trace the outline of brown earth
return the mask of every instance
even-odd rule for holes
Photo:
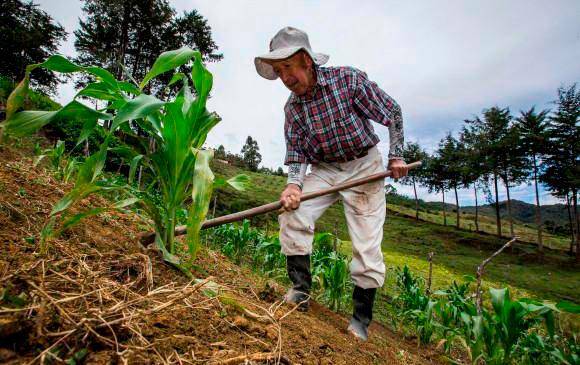
[[[31,159],[14,148],[0,146],[0,363],[61,363],[67,360],[73,364],[153,364],[243,364],[422,364],[439,363],[439,353],[433,349],[418,348],[416,343],[376,323],[370,327],[371,339],[367,344],[357,341],[346,332],[347,318],[315,303],[308,313],[300,313],[279,301],[284,288],[230,262],[222,255],[210,250],[201,250],[193,275],[202,279],[191,282],[180,272],[164,264],[155,250],[146,250],[137,243],[135,236],[145,229],[145,223],[132,214],[106,213],[85,220],[56,239],[51,240],[47,255],[39,254],[38,242],[41,229],[52,206],[72,186],[60,183],[41,168],[33,168]],[[106,204],[105,198],[93,197],[81,203],[85,207]]]

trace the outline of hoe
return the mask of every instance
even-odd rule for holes
[[[202,225],[201,229],[205,229],[241,220],[281,209],[283,205],[278,201],[239,212],[204,221]],[[383,179],[392,175],[392,171],[388,170],[384,172],[374,174],[366,177],[354,180],[325,189],[313,192],[306,193],[301,196],[301,202],[325,195],[357,186]],[[140,240],[143,245],[148,245],[155,241],[155,232],[147,232],[140,235]],[[187,226],[178,226],[175,230],[175,236],[186,234]],[[420,166],[422,162],[418,161],[407,165],[410,170]]]

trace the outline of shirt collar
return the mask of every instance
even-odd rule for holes
[[[302,103],[311,100],[316,93],[318,88],[324,86],[328,86],[329,82],[327,74],[324,69],[316,65],[315,65],[314,69],[317,77],[316,78],[317,80],[311,94],[307,94],[303,96],[299,96],[292,92],[290,96],[290,103]]]

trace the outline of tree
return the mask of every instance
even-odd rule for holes
[[[225,160],[226,158],[226,153],[225,148],[223,145],[219,145],[214,154],[214,158],[217,159]]]
[[[531,176],[534,182],[536,201],[536,217],[537,233],[538,251],[541,255],[543,252],[542,227],[541,208],[539,196],[538,181],[539,172],[538,159],[540,159],[545,155],[548,138],[547,130],[548,126],[547,116],[550,110],[544,110],[537,113],[534,106],[529,111],[520,111],[521,116],[516,119],[518,129],[521,136],[521,144],[527,158],[528,163],[531,165],[533,174]]]
[[[457,188],[462,184],[462,163],[458,141],[450,133],[441,140],[437,153],[439,156],[441,167],[441,174],[447,186],[454,189],[456,205],[456,227],[460,229],[460,207],[458,199],[458,193]]]
[[[176,16],[175,11],[166,0],[84,0],[83,10],[86,16],[80,20],[80,28],[74,32],[76,37],[75,46],[78,53],[77,63],[91,64],[106,68],[118,78],[130,77],[141,81],[158,54],[169,49],[176,49],[186,45],[201,52],[205,61],[218,61],[224,56],[216,53],[217,47],[211,36],[211,29],[204,18],[195,10]],[[161,86],[166,84],[173,75],[165,73],[150,83],[151,91],[166,92]],[[189,69],[184,66],[179,69],[188,74]]]
[[[262,156],[259,152],[259,147],[257,142],[251,136],[247,136],[246,142],[241,151],[243,158],[244,164],[245,162],[246,167],[252,171],[257,171],[259,165],[262,160]]]
[[[477,129],[470,125],[470,121],[466,120],[467,125],[463,126],[459,139],[462,148],[461,159],[463,160],[462,179],[462,185],[467,188],[473,184],[475,207],[475,217],[474,219],[476,232],[479,231],[478,210],[478,188],[483,188],[485,192],[489,190],[487,182],[489,178],[487,174],[485,156],[482,151],[482,145],[481,134],[477,133]]]
[[[67,34],[62,26],[45,12],[39,9],[37,5],[32,2],[23,2],[19,0],[2,0],[0,4],[0,51],[2,55],[0,59],[0,75],[10,78],[14,82],[23,79],[25,75],[25,69],[28,64],[40,63],[56,51],[60,42],[66,39]],[[58,79],[52,72],[45,69],[36,69],[31,76],[31,83],[45,93],[52,93]]]
[[[576,230],[576,260],[580,262],[580,219],[577,208],[578,190],[580,183],[580,126],[578,125],[580,117],[580,90],[576,90],[576,83],[568,88],[560,87],[558,91],[557,109],[550,118],[548,151],[548,156],[545,161],[546,167],[540,179],[546,184],[549,190],[560,196],[570,196],[573,207]]]
[[[445,171],[445,167],[443,163],[443,159],[436,152],[433,156],[429,156],[426,163],[424,168],[425,172],[425,177],[424,182],[428,189],[429,193],[436,192],[441,192],[442,194],[443,211],[444,225],[447,225],[446,207],[445,198],[445,191],[448,190],[448,186],[447,175]]]
[[[416,169],[414,170],[410,170],[408,175],[400,180],[401,183],[405,185],[411,185],[413,186],[415,202],[416,220],[419,220],[419,206],[417,193],[416,184],[421,182],[424,178],[424,169]],[[403,150],[403,157],[405,161],[410,162],[419,161],[423,161],[427,160],[428,156],[427,152],[420,147],[418,143],[414,143],[408,142],[405,146]]]
[[[500,109],[496,106],[483,111],[483,120],[478,117],[467,122],[471,124],[472,129],[475,133],[479,134],[478,139],[480,143],[481,155],[484,159],[486,172],[491,176],[494,185],[495,199],[496,224],[498,237],[502,236],[501,218],[500,213],[499,202],[498,179],[501,178],[502,168],[505,164],[502,163],[503,156],[506,152],[506,136],[508,132],[511,118],[509,108]]]

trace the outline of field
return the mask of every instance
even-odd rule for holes
[[[448,227],[442,226],[442,215],[433,213],[420,218],[430,218],[434,221],[414,221],[414,210],[389,204],[387,220],[385,224],[383,250],[386,262],[390,269],[406,264],[416,271],[426,275],[428,266],[427,256],[430,251],[435,253],[433,278],[435,287],[441,287],[450,283],[454,280],[460,281],[464,275],[475,275],[477,265],[509,239],[500,239],[490,234],[475,233],[468,230],[458,230],[451,224],[453,217],[448,216]],[[572,259],[565,252],[558,250],[548,250],[544,261],[540,263],[536,259],[533,244],[521,243],[495,259],[487,270],[484,285],[497,287],[507,285],[521,295],[557,301],[563,299],[580,303],[580,294],[577,290],[577,286],[580,281],[580,271],[572,263]],[[254,183],[254,188],[246,192],[234,192],[229,188],[217,192],[216,216],[250,208],[276,200],[285,183],[285,177],[246,172]],[[336,233],[345,243],[342,249],[345,253],[350,253],[348,233],[340,202],[328,209],[317,224],[316,231]],[[271,231],[277,229],[275,215],[271,214],[268,219],[264,217],[256,217],[253,223]],[[219,163],[214,163],[214,169],[217,175],[232,176],[240,172],[237,168]],[[552,242],[565,242],[565,238],[553,237],[546,238]],[[517,234],[531,229],[516,224]],[[491,226],[491,218],[485,217],[481,220]],[[390,291],[387,284],[386,291]]]

